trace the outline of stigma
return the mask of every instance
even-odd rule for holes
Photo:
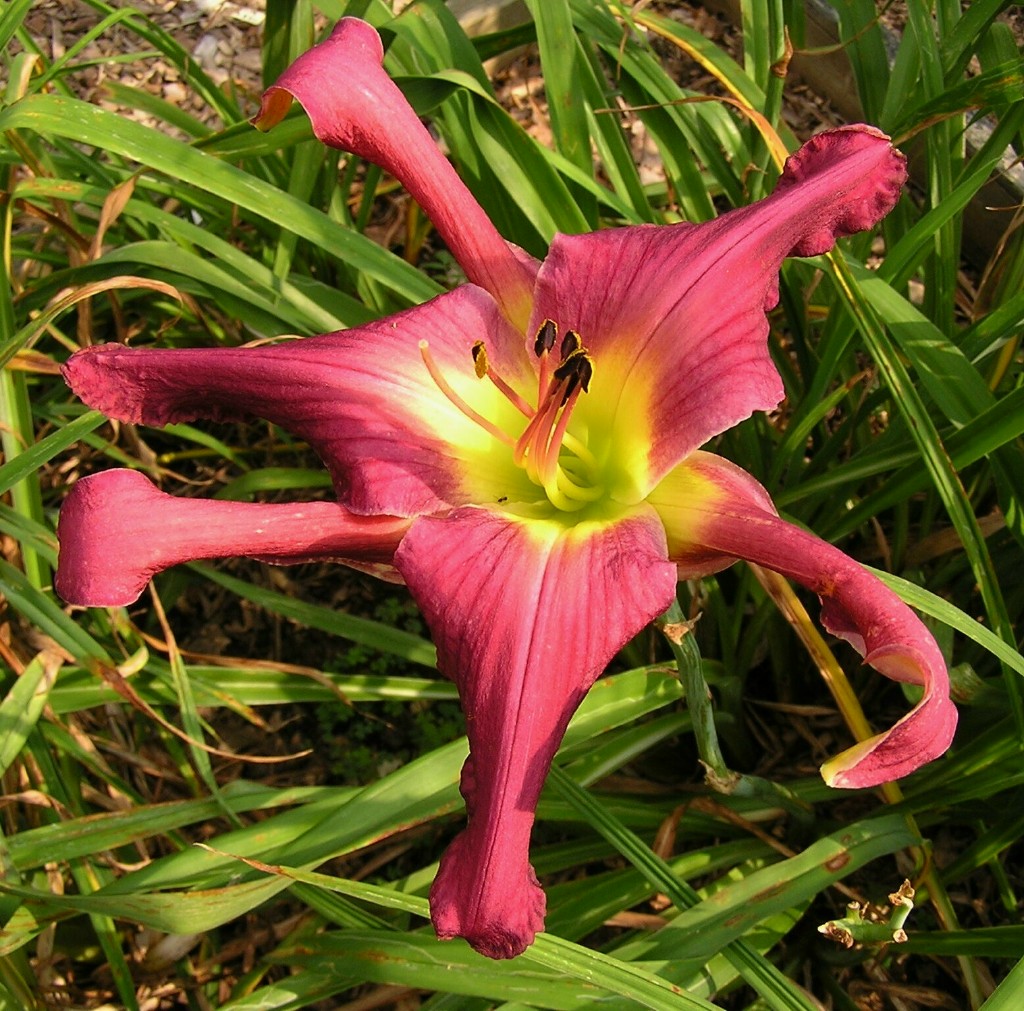
[[[491,366],[484,341],[476,341],[471,350],[474,373],[478,379],[489,381],[527,422],[518,435],[510,434],[470,406],[448,383],[431,355],[427,341],[420,341],[419,348],[426,367],[438,388],[461,413],[511,449],[513,462],[525,471],[530,480],[542,489],[552,505],[565,512],[579,511],[605,495],[597,458],[582,440],[568,430],[579,397],[589,392],[594,373],[594,361],[579,332],[568,329],[559,344],[557,323],[547,318],[538,329],[532,347],[537,361],[537,388],[534,403],[514,388]]]

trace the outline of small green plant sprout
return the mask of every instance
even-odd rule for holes
[[[914,905],[913,900],[915,892],[909,881],[905,880],[897,891],[889,895],[889,906],[887,919],[885,908],[851,902],[847,907],[847,916],[840,920],[829,921],[817,927],[819,932],[847,948],[851,948],[856,944],[905,943],[909,937],[903,927]]]

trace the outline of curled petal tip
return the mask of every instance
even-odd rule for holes
[[[314,560],[334,560],[378,567],[387,578],[395,578],[391,566],[395,550],[410,525],[408,520],[388,516],[358,517],[334,502],[270,504],[178,498],[158,490],[143,474],[125,469],[115,469],[78,480],[62,505],[57,531],[60,548],[54,583],[57,593],[69,603],[85,606],[126,606],[137,600],[154,574],[180,562],[240,555],[283,564]]]
[[[61,368],[65,384],[86,404],[121,422],[158,426],[203,417],[220,418],[220,410],[212,388],[218,371],[209,349],[178,351],[133,348],[117,343],[107,343],[86,348],[73,354]],[[188,364],[185,370],[169,369],[172,361]],[[186,382],[178,382],[180,371],[189,377]],[[211,380],[204,385],[205,376]]]
[[[265,92],[262,98],[259,112],[249,122],[261,132],[267,132],[279,124],[286,116],[292,101],[292,96],[287,92],[279,88],[272,87]]]
[[[825,783],[836,788],[851,789],[875,787],[904,777],[945,753],[952,742],[958,719],[956,707],[949,699],[941,696],[927,698],[888,731],[859,743],[823,765],[820,770]]]
[[[359,81],[381,67],[384,52],[380,36],[372,26],[358,18],[346,17],[338,22],[328,38],[306,53],[287,69],[276,84],[267,89],[263,96],[260,110],[251,122],[258,129],[266,131],[279,124],[287,113],[294,97],[309,111],[314,134],[323,142],[334,146],[345,147],[357,142],[359,123],[343,115],[333,115],[331,87],[325,88],[325,67],[336,64],[339,72],[351,75],[357,88],[369,86]],[[369,98],[379,97],[366,92]]]
[[[529,862],[506,864],[485,883],[480,880],[476,849],[471,843],[472,828],[461,833],[445,853],[430,893],[431,916],[437,936],[444,941],[462,936],[478,953],[493,959],[510,959],[522,954],[543,928],[547,901]]]
[[[73,487],[62,505],[57,530],[60,547],[54,587],[60,597],[70,603],[85,606],[127,606],[139,598],[154,571],[145,563],[144,550],[136,551],[124,535],[121,510],[150,512],[154,503],[148,499],[161,495],[144,476],[133,471],[118,469],[80,479]]]
[[[339,21],[329,38],[300,56],[267,92],[253,124],[267,130],[284,116],[293,97],[307,112],[314,134],[325,144],[367,158],[400,180],[437,229],[471,281],[493,294],[511,318],[525,325],[536,265],[504,240],[441,151],[419,117],[382,66],[384,51],[379,34],[370,24],[350,16]]]
[[[816,592],[822,602],[821,622],[830,632],[847,640],[873,668],[893,680],[923,686],[923,700],[888,731],[859,743],[823,766],[822,774],[829,785],[848,788],[869,787],[901,778],[943,754],[952,741],[957,721],[957,709],[949,698],[950,686],[945,660],[932,635],[907,605],[876,577],[832,545],[777,517],[763,488],[740,468],[708,453],[697,452],[662,484],[650,498],[666,523],[670,557],[711,565],[714,554],[743,558],[794,579]]]
[[[850,641],[863,655],[864,662],[894,681],[924,686],[924,695],[916,707],[889,730],[859,743],[826,763],[820,770],[827,785],[839,788],[872,787],[904,777],[943,754],[951,744],[957,723],[957,710],[949,695],[949,682],[945,662],[934,640],[925,628],[893,594],[887,601],[879,584],[872,594],[870,582],[859,588],[859,599],[846,600],[856,619],[832,598],[823,598],[830,621],[823,622],[832,632]],[[878,612],[871,615],[871,597],[878,601]],[[858,625],[867,632],[866,636],[848,631]]]
[[[67,385],[83,402],[117,420],[137,423],[141,422],[141,405],[125,391],[125,385],[120,380],[120,364],[122,357],[134,354],[131,350],[117,344],[105,344],[81,350],[72,355],[61,368],[62,377]]]
[[[929,666],[939,667],[944,673],[945,667],[941,657],[932,656],[932,650],[916,649],[909,645],[893,644],[885,643],[864,654],[864,662],[893,680],[918,685],[931,684],[933,677]]]
[[[822,212],[816,226],[805,234],[793,249],[794,256],[814,256],[832,249],[836,239],[874,227],[896,204],[907,177],[906,160],[902,153],[893,147],[888,136],[873,127],[857,124],[826,131],[811,138],[787,160],[775,192],[782,193],[798,185],[810,192],[819,187],[832,193],[832,201]]]

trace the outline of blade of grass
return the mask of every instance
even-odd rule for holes
[[[513,971],[523,963],[539,965],[552,969],[560,976],[572,979],[575,985],[598,986],[649,1008],[678,1008],[690,1011],[711,1011],[713,1005],[683,992],[665,980],[644,971],[641,967],[628,964],[547,934],[540,934],[533,945],[514,963],[495,963],[473,953],[464,946],[411,935],[396,939],[410,955],[418,948],[430,952],[429,962],[447,964],[461,957],[476,971],[504,965]],[[429,909],[425,899],[381,886],[332,877],[297,868],[257,864],[268,874],[279,875],[388,908],[401,910],[424,919],[429,919]],[[328,935],[332,948],[360,942],[362,938],[356,932]],[[387,936],[375,935],[376,946],[390,940]]]
[[[281,593],[259,587],[204,565],[193,564],[188,567],[200,573],[206,578],[246,599],[251,600],[270,611],[312,628],[316,628],[393,655],[402,657],[412,663],[433,668],[436,664],[436,655],[432,645],[418,636],[396,629],[389,628],[381,623],[351,615],[325,607],[295,600]]]
[[[60,664],[59,658],[52,654],[42,653],[33,658],[20,674],[0,704],[0,774],[7,771],[18,755],[39,718],[46,704]]]
[[[0,111],[0,131],[25,128],[47,136],[65,137],[137,161],[182,183],[195,186],[205,193],[225,199],[258,216],[293,231],[354,268],[363,271],[411,302],[421,302],[439,293],[440,289],[414,268],[357,233],[341,228],[326,215],[234,166],[214,158],[197,149],[88,103],[53,95],[32,95],[13,107]]]
[[[0,12],[0,50],[5,49],[23,23],[25,17],[34,0],[11,0]]]
[[[88,411],[32,445],[0,466],[0,495],[7,493],[18,483],[42,467],[60,453],[82,439],[84,435],[95,430],[107,420],[98,411]]]
[[[665,892],[681,910],[696,905],[700,900],[698,893],[676,877],[666,863],[662,860],[631,831],[614,819],[604,807],[582,789],[563,771],[555,765],[550,772],[548,785],[568,802],[657,888]],[[813,1011],[814,1006],[802,991],[769,962],[760,956],[745,941],[731,941],[726,950],[725,955],[747,982],[773,1009]]]
[[[17,461],[35,443],[34,422],[24,374],[4,369],[0,373],[0,441],[6,462]],[[27,519],[36,523],[43,522],[42,496],[37,476],[23,465],[19,469],[23,475],[9,488],[13,508]],[[38,589],[46,585],[50,578],[50,570],[45,558],[26,546],[22,552],[22,563],[28,582]]]
[[[1002,664],[1024,677],[1024,657],[1011,645],[988,628],[945,599],[916,584],[886,571],[864,566],[897,593],[914,608],[936,619],[967,636],[997,657]]]
[[[1024,1002],[1024,959],[1021,959],[1013,968],[982,1006],[982,1011],[1016,1011]]]
[[[586,104],[579,85],[581,54],[577,43],[568,0],[527,0],[536,28],[546,96],[556,148],[568,161],[587,174],[593,174],[593,162]],[[589,200],[579,205],[591,228],[596,226],[596,203]]]
[[[857,281],[842,257],[830,256],[840,293],[857,320],[866,346],[881,370],[894,398],[911,423],[911,431],[950,518],[960,537],[982,596],[987,615],[997,635],[1012,647],[1016,642],[1013,629],[987,547],[958,475],[896,349],[875,316],[870,304],[859,289]],[[1024,740],[1024,708],[1021,685],[1008,666],[1002,665],[1009,703],[1018,727],[1019,736]]]
[[[186,892],[161,892],[108,895],[101,892],[72,895],[59,895],[39,889],[0,884],[0,890],[17,895],[41,909],[71,910],[99,917],[113,925],[114,919],[133,921],[167,933],[184,934],[211,930],[237,917],[244,916],[288,887],[289,881],[276,878],[262,877],[256,880],[214,889],[203,889]]]

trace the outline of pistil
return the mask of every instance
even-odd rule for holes
[[[517,439],[513,438],[470,406],[444,378],[425,341],[419,343],[420,352],[428,371],[441,392],[461,413],[513,450],[513,462],[524,470],[533,483],[543,488],[550,502],[562,511],[576,512],[604,495],[604,488],[596,479],[599,472],[598,461],[584,443],[567,430],[580,395],[588,392],[594,371],[593,361],[578,332],[569,329],[559,345],[557,365],[551,358],[558,336],[558,326],[551,320],[545,320],[537,332],[533,347],[538,359],[537,405],[536,409],[492,368],[483,341],[476,342],[471,350],[476,377],[487,379],[529,421]]]

